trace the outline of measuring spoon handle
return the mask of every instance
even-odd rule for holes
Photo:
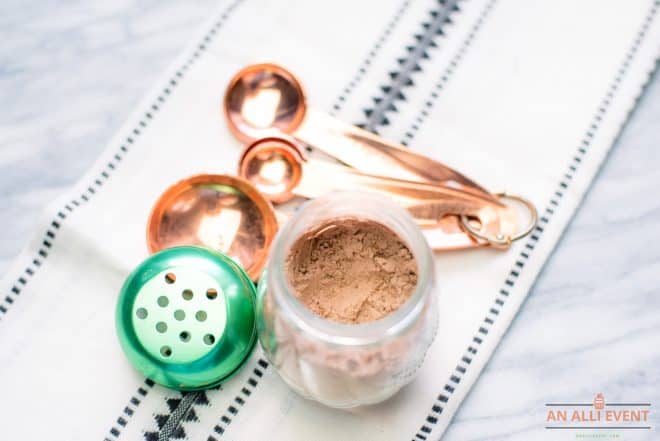
[[[366,173],[413,181],[422,181],[450,186],[471,193],[478,194],[499,205],[499,200],[475,182],[453,169],[426,156],[414,152],[407,148],[390,142],[372,133],[341,121],[322,112],[308,108],[303,122],[291,135],[303,142],[319,149],[342,162]]]
[[[493,203],[484,197],[446,186],[415,182],[367,174],[348,167],[310,158],[302,162],[301,178],[293,192],[297,195],[308,198],[316,198],[333,191],[352,191],[361,190],[374,191],[394,198],[405,207],[410,207],[414,216],[423,219],[430,219],[434,221],[447,214],[462,214],[482,218],[486,209],[492,212],[502,205]]]

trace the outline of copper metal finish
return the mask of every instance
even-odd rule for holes
[[[494,204],[489,200],[468,192],[444,186],[396,179],[366,174],[348,167],[307,158],[292,138],[283,136],[272,136],[255,141],[245,149],[239,163],[239,175],[249,181],[269,199],[275,202],[285,202],[296,196],[315,198],[332,191],[347,190],[366,190],[379,192],[394,198],[410,212],[424,231],[431,247],[436,250],[458,249],[489,245],[491,242],[468,233],[456,215],[465,215],[478,219],[484,235],[513,235],[517,228],[517,220],[511,211],[503,204]]]
[[[316,147],[345,164],[367,173],[412,181],[425,181],[458,189],[481,196],[495,204],[500,204],[497,199],[472,180],[443,164],[383,139],[371,133],[340,121],[330,116],[307,107],[302,85],[293,74],[281,66],[274,64],[258,64],[249,66],[238,72],[230,82],[224,98],[224,111],[231,131],[238,139],[247,142],[269,135],[268,130],[277,129],[292,136],[303,143]]]
[[[270,203],[247,181],[232,176],[207,174],[193,176],[174,184],[162,194],[151,211],[147,227],[147,246],[151,253],[175,246],[190,245],[199,245],[221,251],[237,261],[246,271],[252,279],[257,279],[266,261],[269,248],[278,228],[275,213]]]
[[[263,136],[265,130],[277,129],[287,133],[293,132],[303,120],[306,110],[305,95],[300,82],[294,75],[282,67],[275,64],[266,63],[248,66],[240,71],[231,79],[226,91],[224,99],[224,110],[230,130],[240,140],[246,143]]]
[[[292,199],[298,193],[297,189],[302,178],[303,170],[304,155],[294,142],[288,138],[274,136],[260,139],[246,147],[239,161],[239,175],[254,185],[266,198],[275,203],[282,203]]]
[[[499,198],[516,201],[524,206],[529,213],[529,220],[527,224],[523,229],[511,232],[500,231],[494,234],[486,231],[482,228],[472,225],[479,222],[472,222],[468,215],[461,215],[460,218],[463,228],[476,238],[486,242],[495,247],[508,248],[513,242],[521,239],[529,235],[536,225],[538,220],[538,213],[536,208],[532,202],[527,199],[517,195],[513,195],[502,192],[495,195]]]
[[[456,216],[445,216],[439,220],[433,225],[426,225],[422,226],[422,232],[431,249],[435,251],[451,251],[487,247],[490,245],[487,241],[479,239],[467,233],[460,223],[460,218]]]
[[[250,182],[267,198],[275,202],[284,202],[296,196],[315,198],[332,191],[345,190],[374,190],[410,200],[413,204],[422,201],[434,200],[434,207],[441,209],[438,205],[441,201],[452,209],[451,214],[475,214],[481,207],[500,204],[494,204],[488,199],[450,187],[367,174],[352,168],[306,157],[294,139],[286,136],[270,136],[256,141],[246,147],[239,161],[239,175]],[[439,213],[427,212],[426,216],[435,219]]]
[[[312,198],[333,190],[353,190],[363,188],[384,192],[398,199],[413,215],[422,228],[433,249],[440,250],[469,248],[483,246],[507,247],[519,235],[518,220],[513,210],[473,181],[443,164],[387,141],[371,133],[337,120],[330,116],[307,107],[304,90],[300,82],[291,72],[276,64],[257,64],[245,68],[236,74],[228,86],[224,101],[224,111],[231,131],[240,141],[251,142],[267,136],[244,150],[239,169],[240,174],[251,182],[272,201],[278,203],[287,201],[295,195]],[[347,165],[364,173],[345,167],[305,158],[297,143],[286,138],[284,142],[271,136],[273,129],[290,135],[297,140],[316,147]],[[532,204],[527,204],[533,219],[535,221],[535,210]],[[429,187],[414,180],[434,184]]]

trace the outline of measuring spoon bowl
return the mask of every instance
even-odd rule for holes
[[[272,205],[248,182],[235,176],[207,174],[193,176],[178,182],[167,189],[159,198],[151,211],[147,225],[147,245],[150,252],[155,253],[164,249],[177,246],[198,245],[223,252],[241,265],[252,279],[256,281],[266,261],[269,248],[279,226]]]
[[[224,110],[230,130],[240,141],[247,142],[263,137],[268,130],[277,129],[285,133],[292,133],[302,122],[306,112],[306,101],[304,92],[301,84],[293,74],[281,66],[270,63],[263,63],[248,66],[240,71],[231,79],[224,98]]]
[[[268,199],[274,203],[284,203],[295,197],[295,191],[302,178],[303,170],[304,154],[294,141],[280,137],[272,136],[257,140],[246,147],[239,160],[239,176],[248,181]]]

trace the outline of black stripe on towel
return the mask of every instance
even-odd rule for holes
[[[424,440],[430,434],[438,419],[454,391],[452,383],[457,383],[466,373],[472,360],[504,306],[509,295],[509,290],[513,288],[518,278],[536,245],[542,238],[543,232],[551,220],[555,211],[572,179],[587,153],[592,140],[615,95],[621,84],[658,9],[660,1],[656,0],[647,14],[640,29],[631,45],[595,113],[583,137],[580,141],[575,155],[562,179],[558,182],[556,191],[551,195],[548,203],[540,218],[536,233],[529,237],[513,268],[505,278],[504,286],[495,296],[493,302],[482,323],[448,381],[436,399],[415,436],[414,440]]]
[[[244,405],[260,382],[265,370],[269,367],[269,363],[262,358],[258,358],[257,367],[254,367],[246,383],[235,397],[234,400],[227,408],[213,428],[213,434],[208,436],[207,441],[217,441],[224,433],[227,428]]]
[[[105,440],[106,441],[113,441],[119,438],[122,431],[126,426],[132,417],[136,409],[141,403],[144,398],[148,395],[149,391],[153,388],[154,383],[151,379],[146,379],[143,386],[138,387],[136,393],[132,395],[120,414],[116,420],[115,424],[111,427]]]
[[[421,72],[425,60],[430,58],[432,49],[438,47],[438,40],[445,35],[447,25],[452,23],[451,15],[459,10],[458,0],[438,0],[437,6],[431,10],[421,24],[417,32],[412,37],[412,41],[405,47],[405,53],[397,61],[398,68],[389,72],[389,81],[385,84],[381,85],[378,94],[372,98],[373,104],[364,110],[366,121],[358,126],[370,131],[376,132],[377,127],[389,124],[388,114],[397,112],[396,103],[405,100],[404,90],[414,86],[414,74]]]

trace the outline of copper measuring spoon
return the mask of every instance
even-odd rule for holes
[[[456,207],[454,214],[475,214],[480,207],[493,205],[489,199],[483,198],[448,187],[367,174],[349,167],[306,157],[303,151],[292,138],[283,136],[270,136],[255,141],[246,147],[239,160],[239,176],[250,182],[268,199],[276,203],[286,202],[297,196],[308,198],[319,197],[331,191],[368,189],[384,192],[392,196],[400,196],[414,201],[450,199]],[[465,209],[458,205],[465,202]]]
[[[387,141],[376,135],[340,121],[328,115],[307,106],[304,90],[299,80],[285,68],[276,64],[266,63],[251,65],[238,72],[231,80],[226,91],[223,104],[224,111],[230,130],[240,140],[247,143],[268,135],[269,130],[276,129],[290,135],[306,144],[316,147],[345,164],[367,173],[407,180],[432,182],[476,194],[499,205],[496,198],[472,180],[443,164],[398,145]]]
[[[277,203],[285,202],[296,196],[316,198],[332,191],[345,190],[370,190],[383,193],[398,200],[413,216],[422,227],[431,230],[435,228],[454,236],[452,242],[439,238],[431,240],[432,247],[446,249],[449,244],[451,249],[485,245],[479,239],[494,237],[509,238],[517,234],[517,220],[509,208],[502,204],[494,204],[479,196],[459,190],[437,185],[401,180],[366,174],[348,167],[317,160],[307,159],[294,140],[288,137],[272,136],[255,141],[246,147],[239,161],[239,175],[251,183],[268,199]],[[469,232],[461,225],[469,220],[468,216],[478,219],[479,227],[474,227],[474,220],[470,221]],[[440,220],[448,215],[464,215],[451,220]]]
[[[278,228],[277,218],[272,206],[249,182],[233,176],[223,175],[204,174],[190,177],[179,182],[168,188],[158,199],[151,212],[147,226],[147,246],[151,253],[175,246],[198,245],[221,251],[234,259],[245,269],[249,277],[256,280],[259,276],[267,258],[269,248]]]

